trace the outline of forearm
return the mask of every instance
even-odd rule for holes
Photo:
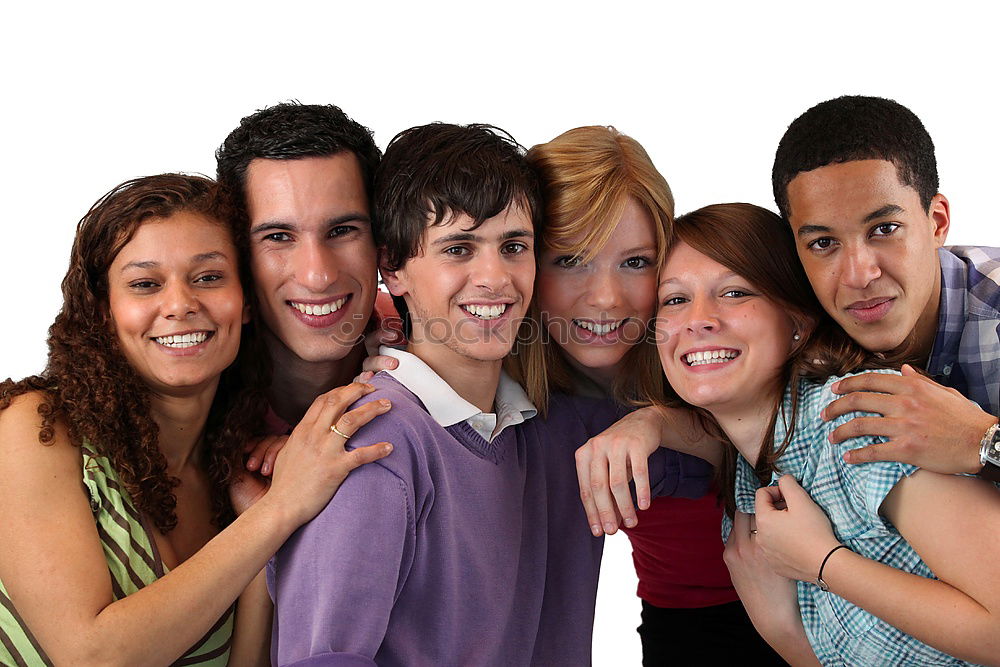
[[[249,509],[190,558],[163,577],[140,590],[105,607],[76,639],[76,650],[53,652],[54,656],[62,654],[76,663],[93,664],[169,664],[184,654],[221,617],[261,570],[274,552],[292,531],[293,526],[278,508],[262,501]],[[65,649],[72,649],[68,637]]]
[[[273,609],[273,605],[267,590],[265,570],[262,570],[251,582],[240,596],[237,603],[237,613],[231,652],[229,660],[229,665],[258,665],[262,667],[270,665],[270,645]]]
[[[899,570],[866,558],[842,548],[830,558],[824,570],[823,577],[831,591],[923,642],[955,657],[982,664],[1000,664],[1000,634],[995,631],[1000,624],[1000,614],[997,609],[990,609],[960,590],[940,580],[926,578]]]
[[[815,666],[820,664],[809,642],[799,615],[795,615],[780,625],[773,622],[768,623],[762,622],[750,616],[758,632],[765,640],[787,663],[796,667],[803,665]]]
[[[715,466],[720,465],[722,458],[722,443],[710,436],[704,429],[700,421],[693,411],[679,408],[649,407],[642,410],[649,410],[651,415],[655,414],[659,422],[661,446],[698,457]]]

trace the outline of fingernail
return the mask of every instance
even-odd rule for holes
[[[636,519],[632,517],[627,517],[629,518],[625,518],[625,525],[626,527],[631,528],[635,526],[636,524]]]
[[[391,453],[393,449],[392,445],[388,443],[385,443],[387,444],[383,447],[383,451],[387,454]]]
[[[838,391],[840,382],[839,380],[831,385],[831,391],[836,392]]]
[[[600,537],[602,533],[601,528],[599,524],[595,524],[591,525],[592,534],[596,537]]]
[[[249,470],[255,470],[259,464],[258,459],[254,457],[250,457],[246,463],[246,468]]]
[[[640,497],[638,501],[639,504],[639,508],[643,510],[648,509],[650,502],[648,498],[644,497]]]
[[[397,359],[393,358],[391,362],[389,364],[390,368],[394,368],[398,367],[399,362]]]
[[[380,405],[385,408],[389,408],[391,407],[391,403],[389,400],[385,399],[380,399],[379,402]]]
[[[261,473],[267,476],[270,472],[270,465],[266,462],[262,465],[261,469]]]
[[[604,531],[609,534],[613,533],[616,529],[615,525],[610,522],[605,522],[604,525]]]
[[[824,407],[821,411],[820,416],[823,421],[827,421],[826,412],[826,408]]]

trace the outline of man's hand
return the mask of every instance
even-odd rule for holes
[[[854,411],[878,413],[884,416],[856,417],[835,429],[828,438],[835,444],[855,437],[880,436],[888,438],[887,442],[845,452],[844,460],[849,463],[863,463],[873,461],[898,461],[943,474],[976,473],[982,468],[979,459],[979,446],[984,433],[997,419],[953,389],[941,386],[908,365],[903,365],[902,376],[875,373],[868,373],[843,379],[833,385],[833,392],[844,395],[828,405],[821,415],[827,421]]]
[[[830,550],[840,544],[834,534],[828,517],[790,474],[780,477],[778,485],[759,488],[755,497],[756,529],[755,541],[773,571],[780,576],[801,581],[814,581],[823,558]]]

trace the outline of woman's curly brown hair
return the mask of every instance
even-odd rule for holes
[[[177,525],[175,487],[180,481],[168,475],[166,458],[158,447],[158,427],[150,413],[150,390],[123,356],[108,316],[108,270],[117,255],[147,219],[166,218],[182,211],[196,213],[227,228],[230,210],[214,181],[200,176],[165,174],[126,181],[102,197],[79,222],[66,277],[62,280],[63,305],[49,331],[47,365],[43,373],[17,382],[8,379],[0,384],[0,410],[7,408],[16,396],[33,391],[41,392],[42,402],[37,410],[42,417],[39,442],[52,444],[57,422],[65,424],[72,442],[78,447],[85,439],[111,462],[139,510],[149,516],[160,531],[169,532]],[[264,392],[269,376],[269,359],[253,324],[245,325],[238,358],[222,375],[203,433],[202,465],[211,480],[213,520],[220,528],[233,518],[226,488],[235,466],[240,465],[244,443],[262,431],[266,404]],[[249,273],[246,261],[240,257],[240,275],[245,291],[249,293]]]

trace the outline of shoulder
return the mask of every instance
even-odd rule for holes
[[[53,457],[65,456],[80,457],[79,450],[72,445],[64,423],[57,418],[50,428],[50,433],[44,433],[45,426],[43,414],[48,404],[48,397],[43,392],[33,391],[15,397],[7,408],[0,412],[0,458],[6,461],[47,460]]]
[[[994,317],[1000,310],[1000,248],[984,246],[951,246],[941,250],[940,256],[944,281],[943,289],[963,289],[972,295],[980,304],[971,304],[974,311],[976,306],[989,309]]]
[[[393,445],[393,451],[389,456],[363,468],[375,466],[383,468],[410,485],[416,477],[423,476],[427,470],[429,457],[434,457],[436,449],[434,443],[439,439],[452,437],[430,415],[416,396],[394,378],[383,372],[376,375],[370,382],[376,390],[358,400],[350,409],[356,408],[372,401],[384,399],[391,402],[391,410],[378,416],[356,432],[349,442],[349,446],[359,447],[386,441]]]

